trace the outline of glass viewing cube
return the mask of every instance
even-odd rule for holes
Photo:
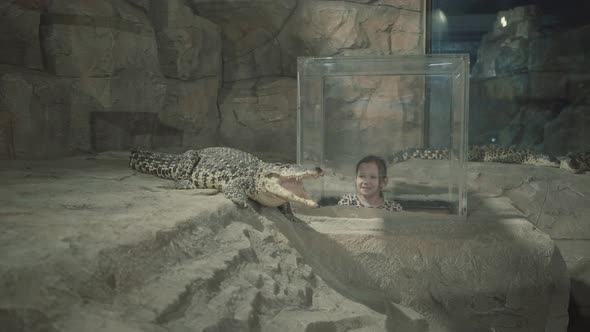
[[[356,163],[366,155],[377,155],[386,161],[389,182],[383,191],[384,196],[401,204],[405,212],[430,212],[466,216],[466,170],[469,70],[468,54],[444,55],[357,57],[299,57],[298,62],[298,113],[297,162],[303,165],[317,165],[327,171],[321,181],[306,182],[307,190],[313,198],[319,201],[321,207],[336,205],[343,194],[355,193]],[[405,152],[420,151],[420,157],[436,150],[444,152],[436,160],[414,159],[401,162],[395,158]]]

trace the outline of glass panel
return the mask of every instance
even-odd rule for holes
[[[563,160],[569,154],[590,150],[590,105],[587,101],[590,61],[588,54],[590,35],[590,1],[565,0],[561,1],[506,0],[498,1],[484,1],[462,0],[452,1],[428,0],[427,5],[427,53],[454,53],[469,54],[471,66],[470,85],[470,113],[469,142],[474,145],[493,144],[531,150]],[[434,117],[437,111],[432,104],[429,110]]]
[[[327,171],[323,180],[306,183],[307,191],[324,206],[336,204],[342,195],[355,192],[356,165],[359,160],[368,155],[376,155],[387,161],[389,181],[383,191],[384,198],[400,203],[406,211],[434,211],[464,216],[466,204],[465,194],[466,118],[469,61],[466,55],[432,55],[424,56],[351,57],[331,58],[302,57],[298,61],[298,139],[297,162],[304,165],[318,165]],[[449,152],[448,157],[434,162],[444,179],[431,183],[422,182],[418,184],[406,179],[404,169],[413,165],[414,161],[396,163],[394,156],[415,149],[445,149]]]

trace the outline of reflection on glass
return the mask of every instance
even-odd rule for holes
[[[469,63],[466,55],[436,56],[400,56],[321,58],[300,58],[298,64],[298,162],[304,165],[318,165],[327,171],[322,181],[306,184],[312,196],[324,206],[344,205],[378,207],[393,211],[433,211],[463,216],[466,207],[465,192],[465,137],[468,78],[467,74]],[[446,149],[446,159],[434,160],[424,164],[422,160],[402,160],[393,156],[418,148]],[[356,167],[360,160],[368,155],[379,156],[386,164],[379,171],[379,162],[362,163]],[[359,183],[369,170],[380,181]]]

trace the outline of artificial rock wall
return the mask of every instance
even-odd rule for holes
[[[0,91],[2,98],[2,111],[14,112],[14,141],[17,157],[48,157],[80,151],[126,148],[131,145],[170,145],[201,141],[213,142],[212,124],[217,122],[217,95],[220,82],[220,31],[216,25],[191,13],[182,15],[185,8],[176,8],[173,1],[162,7],[155,0],[150,8],[144,3],[117,1],[56,1],[47,2],[16,1],[4,2],[1,9],[3,36],[0,59],[3,64],[0,73]],[[210,47],[204,49],[202,40],[206,40]]]
[[[487,143],[494,138],[499,143],[505,145],[515,144],[529,146],[544,152],[558,155],[590,149],[590,134],[586,129],[590,124],[590,101],[587,90],[590,85],[589,59],[586,55],[590,41],[590,26],[586,25],[565,31],[545,31],[541,24],[542,14],[536,6],[526,6],[499,12],[493,30],[484,36],[478,52],[478,59],[473,69],[471,80],[470,143],[478,144]],[[506,21],[506,27],[501,24],[502,18]]]
[[[64,0],[11,0],[0,3],[0,112],[10,112],[13,116],[14,145],[17,158],[45,158],[85,151],[124,150],[136,145],[158,148],[172,147],[193,148],[223,144],[254,152],[267,152],[284,159],[294,159],[296,142],[296,57],[301,56],[419,54],[423,52],[422,0],[366,0],[344,1],[284,0],[269,1],[135,0],[68,1]]]

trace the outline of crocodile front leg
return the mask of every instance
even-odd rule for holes
[[[237,205],[242,208],[246,208],[250,206],[248,202],[248,191],[254,187],[254,180],[245,178],[237,178],[232,180],[225,185],[222,190],[225,196]]]

